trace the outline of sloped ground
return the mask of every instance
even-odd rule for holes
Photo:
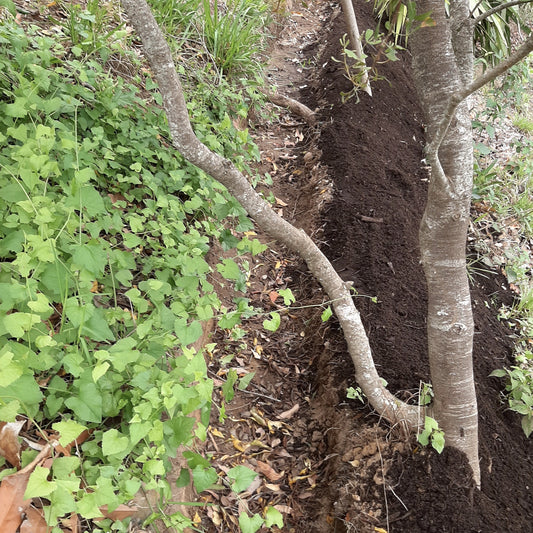
[[[361,101],[340,102],[340,92],[349,88],[340,67],[330,56],[340,58],[339,38],[346,32],[341,16],[328,23],[327,34],[318,41],[326,46],[308,51],[321,54],[315,63],[321,67],[302,97],[308,105],[322,109],[320,147],[334,185],[334,197],[324,211],[323,249],[346,280],[352,280],[361,297],[359,304],[381,374],[402,398],[416,394],[421,381],[429,381],[425,344],[426,288],[418,261],[417,234],[426,192],[426,175],[422,164],[423,118],[417,106],[415,92],[409,73],[408,58],[383,66],[381,72],[390,83],[383,81],[373,84],[374,98],[361,94]],[[380,527],[390,532],[474,532],[529,531],[528,511],[533,503],[530,485],[533,481],[532,444],[523,435],[518,418],[506,411],[501,401],[501,381],[488,377],[492,370],[511,364],[512,335],[495,317],[498,304],[513,299],[497,274],[489,279],[479,278],[474,283],[473,294],[476,328],[474,352],[480,416],[482,491],[474,491],[468,480],[468,471],[459,453],[448,449],[440,456],[431,451],[421,450],[398,434],[394,428],[388,432],[373,425],[378,418],[346,401],[344,394],[345,386],[354,386],[351,367],[340,334],[330,331],[326,349],[321,350],[318,366],[319,390],[334,384],[338,393],[335,408],[330,411],[328,438],[330,454],[338,454],[328,464],[316,513],[315,531],[372,531]],[[374,27],[369,4],[357,3],[360,29]],[[377,296],[378,304],[363,296]]]

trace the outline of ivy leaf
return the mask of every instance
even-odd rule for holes
[[[255,533],[262,525],[264,521],[262,517],[258,514],[254,514],[251,518],[245,512],[241,512],[239,516],[239,525],[242,533]]]
[[[266,330],[274,332],[279,328],[281,322],[281,318],[278,312],[272,312],[270,313],[271,319],[269,320],[264,320],[263,322],[263,326]]]
[[[255,372],[250,372],[239,380],[238,389],[242,391],[245,390],[255,375]]]
[[[322,322],[326,322],[332,315],[332,311],[330,306],[329,306],[322,312],[321,317]]]
[[[41,401],[43,397],[39,386],[36,382],[32,374],[24,374],[8,386],[0,386],[0,400],[6,401],[10,401],[14,398],[18,399],[24,407],[24,413],[34,417],[38,410]]]
[[[202,466],[198,465],[192,471],[193,477],[193,481],[196,491],[200,493],[201,492],[207,489],[212,485],[218,480],[218,476],[214,468],[210,467],[206,468]]]
[[[283,528],[283,516],[276,508],[268,506],[266,510],[265,515],[265,527],[271,527],[274,525],[278,526],[279,528]]]
[[[445,441],[444,432],[440,430],[436,431],[434,431],[431,437],[431,439],[432,447],[440,454],[443,450],[445,445]]]
[[[26,332],[30,330],[33,325],[39,323],[41,320],[40,316],[35,314],[19,312],[15,312],[3,317],[3,325],[10,335],[15,338],[21,338]]]
[[[60,445],[65,446],[75,441],[87,428],[73,420],[65,420],[65,421],[54,423],[51,427],[60,434],[59,443]]]
[[[128,437],[122,435],[118,430],[113,428],[103,433],[102,440],[102,450],[105,456],[120,454],[125,451],[128,447],[129,441]]]
[[[235,391],[234,390],[234,386],[238,378],[237,372],[233,369],[230,369],[227,375],[227,381],[223,384],[222,389],[225,402],[229,402],[233,399]]]
[[[223,259],[222,264],[217,264],[217,269],[220,274],[226,279],[231,280],[238,280],[241,278],[242,274],[240,269],[236,262],[232,259]]]
[[[80,269],[84,269],[88,271],[96,277],[100,276],[103,272],[108,262],[107,253],[103,246],[94,241],[81,245],[75,245],[72,247],[73,251],[72,261],[74,266]]]
[[[186,319],[182,318],[175,319],[174,330],[180,342],[183,346],[187,346],[197,341],[201,337],[202,333],[202,327],[200,321],[193,321],[189,326]]]
[[[21,118],[25,117],[28,113],[27,108],[26,110],[27,98],[25,97],[17,97],[14,103],[6,104],[4,109],[4,113],[8,116],[16,118]]]
[[[11,351],[6,351],[0,358],[0,367],[2,370],[0,373],[0,387],[6,387],[21,377],[24,372],[24,368],[19,362],[13,361],[14,355]]]
[[[290,304],[295,302],[295,298],[291,290],[292,289],[286,288],[288,289],[281,289],[278,291],[280,295],[284,298],[284,304],[285,306],[289,306]]]
[[[257,476],[258,474],[249,468],[242,465],[237,466],[232,468],[227,472],[228,477],[232,480],[231,487],[234,492],[238,493],[246,490]]]
[[[85,382],[80,385],[78,394],[65,400],[65,405],[71,409],[81,420],[88,422],[100,423],[102,419],[102,397],[100,392],[94,383],[90,382]]]
[[[47,479],[50,473],[50,469],[40,466],[36,466],[34,470],[31,474],[25,491],[24,498],[29,499],[36,497],[45,497],[51,494],[56,488],[56,483]]]

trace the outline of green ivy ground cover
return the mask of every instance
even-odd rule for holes
[[[219,185],[183,160],[169,145],[165,114],[153,103],[159,100],[153,86],[148,74],[134,86],[108,74],[98,60],[76,47],[70,49],[34,28],[23,28],[6,20],[0,27],[0,364],[0,420],[11,421],[26,415],[39,430],[58,430],[64,443],[71,442],[87,427],[92,433],[77,455],[55,463],[51,470],[40,468],[33,473],[30,495],[45,497],[47,521],[53,526],[60,517],[75,512],[88,519],[100,516],[102,504],[110,510],[132,498],[143,483],[147,489],[158,489],[167,498],[171,492],[165,476],[178,446],[206,436],[213,384],[207,377],[204,357],[190,346],[202,335],[202,322],[214,318],[223,329],[235,326],[249,309],[244,297],[234,311],[223,309],[210,280],[211,269],[204,258],[212,240],[218,240],[224,248],[257,253],[265,249],[260,243],[235,236],[253,226],[236,201]],[[222,86],[215,92],[208,86],[189,104],[196,133],[205,144],[243,167],[258,154],[247,133],[235,129],[225,109],[233,108],[243,113],[244,101]],[[204,489],[216,482],[216,473],[201,456],[189,451],[188,457],[197,489]],[[239,261],[227,257],[216,269],[239,290],[244,289],[246,278]],[[126,531],[127,526],[103,520],[94,531]],[[23,452],[23,464],[30,462],[37,452]],[[201,423],[189,415],[200,409]],[[4,467],[2,478],[15,470]]]

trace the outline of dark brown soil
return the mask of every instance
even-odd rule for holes
[[[345,400],[345,386],[354,386],[352,365],[346,354],[341,336],[332,324],[325,345],[313,359],[319,380],[317,391],[330,390],[318,399],[331,457],[322,470],[322,481],[305,527],[319,531],[376,531],[378,527],[395,533],[532,531],[530,511],[533,507],[533,445],[523,434],[518,417],[506,410],[501,395],[502,381],[488,376],[493,369],[512,364],[512,333],[495,318],[498,304],[512,299],[502,277],[477,278],[472,288],[476,327],[474,354],[480,417],[480,445],[482,476],[482,491],[472,490],[469,471],[460,453],[448,448],[440,456],[432,451],[421,450],[394,432],[377,425],[377,419],[355,402]],[[359,103],[354,99],[341,104],[340,92],[351,89],[340,66],[331,57],[340,58],[339,38],[346,32],[341,16],[329,22],[327,34],[306,51],[321,68],[300,97],[312,108],[320,108],[322,161],[334,182],[333,198],[324,211],[323,249],[345,280],[352,280],[360,296],[358,302],[380,372],[394,392],[405,398],[417,393],[421,381],[429,381],[425,331],[426,289],[418,252],[418,227],[425,200],[427,175],[423,165],[423,119],[410,75],[408,53],[399,62],[383,65],[379,72],[389,80],[373,83],[373,98],[363,93]],[[374,27],[370,3],[355,3],[361,29]],[[325,404],[333,402],[329,413]],[[376,304],[367,296],[378,298]]]

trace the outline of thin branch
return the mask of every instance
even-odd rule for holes
[[[365,68],[365,56],[362,47],[360,35],[354,10],[352,0],[341,0],[342,8],[348,29],[350,43],[356,55],[363,65],[363,73],[361,82],[363,90],[372,97],[372,92],[369,81],[368,74]]]
[[[474,25],[478,24],[482,21],[496,13],[511,7],[522,4],[531,3],[533,0],[512,0],[488,10],[476,17],[473,22]],[[482,2],[480,2],[476,6],[476,7]]]
[[[472,17],[473,15],[473,14],[480,5],[482,4],[483,0],[479,0],[473,8],[471,9],[470,14]]]
[[[533,51],[533,32],[517,50],[508,57],[493,68],[487,71],[465,87],[464,87],[451,96],[446,111],[432,142],[427,146],[427,154],[437,154],[447,132],[456,110],[459,104],[480,88],[493,81],[499,76],[507,71]]]

